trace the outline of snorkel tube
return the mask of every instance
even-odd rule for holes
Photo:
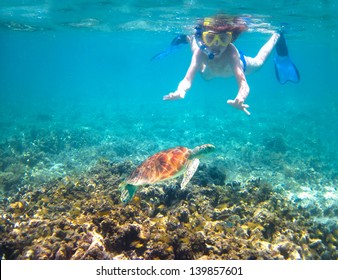
[[[199,25],[195,27],[195,39],[198,46],[208,57],[209,59],[213,59],[215,55],[211,51],[203,42],[202,37],[202,27],[203,26]]]

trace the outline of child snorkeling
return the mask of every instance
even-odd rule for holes
[[[274,33],[264,46],[260,50],[254,58],[246,56],[237,49],[233,43],[243,31],[247,30],[247,26],[244,20],[239,17],[231,17],[224,15],[216,15],[215,17],[209,18],[205,18],[199,22],[194,35],[190,36],[178,36],[179,40],[176,44],[189,43],[193,54],[190,65],[183,80],[180,82],[176,90],[163,97],[163,100],[175,100],[184,98],[188,90],[191,88],[193,80],[197,72],[200,72],[203,78],[207,80],[217,77],[226,77],[235,76],[238,86],[238,93],[234,100],[228,100],[227,103],[235,108],[244,111],[247,115],[251,115],[248,110],[249,106],[245,101],[249,94],[250,89],[246,79],[246,74],[250,74],[262,66],[283,34]],[[285,68],[276,66],[277,77],[279,77],[277,71],[281,71]],[[292,81],[297,82],[300,77],[297,77]],[[286,80],[293,80],[286,75]],[[286,48],[284,36],[282,40]],[[172,46],[176,43],[174,39]],[[299,75],[296,67],[296,74]],[[285,61],[283,56],[281,61]]]

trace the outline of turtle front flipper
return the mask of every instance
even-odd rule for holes
[[[194,159],[188,161],[184,175],[181,185],[181,189],[184,189],[195,173],[199,165],[200,161],[198,158],[194,158]]]
[[[122,203],[127,203],[131,200],[135,193],[137,189],[137,186],[129,184],[123,183],[121,185],[120,183],[119,189],[121,194],[120,199]]]

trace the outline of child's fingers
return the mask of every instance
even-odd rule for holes
[[[242,110],[248,115],[252,114],[245,108]]]

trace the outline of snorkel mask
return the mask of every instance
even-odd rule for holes
[[[202,32],[202,38],[203,42],[206,46],[211,47],[217,44],[218,45],[225,47],[229,45],[231,43],[232,37],[232,32],[218,33],[216,33],[212,31],[206,31]]]

